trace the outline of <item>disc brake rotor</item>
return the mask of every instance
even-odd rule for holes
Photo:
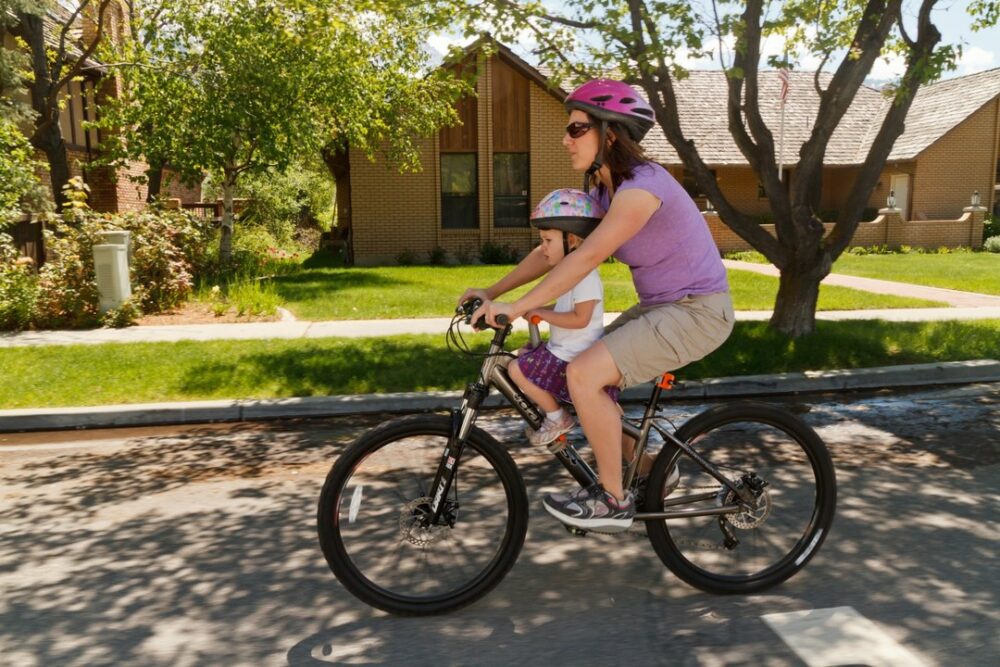
[[[417,546],[425,546],[437,542],[445,536],[449,528],[448,524],[429,525],[431,498],[427,497],[420,497],[409,502],[401,508],[399,519],[400,540],[405,540]]]

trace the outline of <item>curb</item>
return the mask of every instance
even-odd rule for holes
[[[9,432],[188,424],[230,421],[249,421],[299,417],[323,417],[382,413],[434,411],[456,408],[462,398],[462,391],[440,391],[271,399],[253,399],[134,404],[90,407],[0,410],[0,433]],[[684,382],[664,396],[679,400],[770,396],[986,382],[1000,382],[1000,360],[985,360],[906,365],[849,370],[815,371],[730,377]],[[649,396],[649,384],[644,384],[624,390],[621,399],[626,402],[644,402]],[[500,407],[506,403],[498,393],[492,392],[485,403],[486,407]]]

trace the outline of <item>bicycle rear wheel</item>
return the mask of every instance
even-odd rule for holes
[[[836,499],[836,479],[829,453],[816,432],[799,418],[772,405],[745,402],[715,407],[693,418],[679,429],[676,436],[719,469],[724,476],[741,487],[749,486],[757,498],[757,506],[721,516],[707,516],[647,522],[647,535],[660,558],[679,578],[696,587],[714,593],[749,593],[766,589],[790,578],[812,558],[828,534],[834,515]],[[667,443],[658,455],[650,474],[645,511],[663,511],[665,494],[651,491],[665,488],[667,473],[676,462],[680,472],[680,485],[666,497],[666,502],[677,502],[686,497],[692,501],[667,508],[672,510],[716,507],[739,502],[732,491],[701,468],[677,446]]]
[[[366,603],[394,614],[411,615],[443,613],[471,603],[495,587],[516,561],[527,531],[527,498],[523,481],[508,453],[482,429],[471,429],[438,525],[428,523],[433,481],[450,435],[451,418],[443,415],[421,415],[387,422],[367,433],[349,447],[331,469],[320,496],[317,519],[320,544],[331,570],[350,592]]]

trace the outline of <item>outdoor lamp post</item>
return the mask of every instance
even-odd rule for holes
[[[971,206],[976,207],[980,207],[980,195],[978,190],[975,190],[971,197]]]
[[[895,209],[896,202],[895,197],[894,190],[891,189],[888,196],[886,201],[888,209]]]

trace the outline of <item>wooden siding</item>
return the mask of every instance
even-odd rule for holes
[[[528,152],[530,148],[529,141],[529,112],[530,100],[528,80],[498,56],[492,60],[493,152]]]

